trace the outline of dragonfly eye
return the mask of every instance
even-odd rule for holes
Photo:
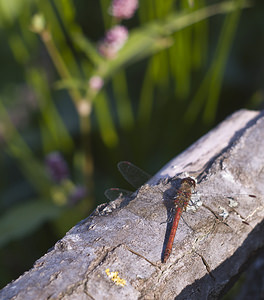
[[[197,187],[196,186],[196,183],[194,179],[190,178],[192,183],[193,188]]]
[[[183,178],[181,182],[182,183],[187,182],[191,187],[195,188],[196,187],[196,183],[195,180],[190,177],[185,177],[187,178]]]

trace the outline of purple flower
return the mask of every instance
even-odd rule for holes
[[[110,14],[119,19],[127,19],[131,18],[134,14],[138,7],[138,0],[113,0],[109,10],[110,10]]]
[[[64,179],[65,179],[69,177],[69,172],[67,164],[61,154],[57,152],[53,152],[48,155],[47,156],[45,160],[47,170],[49,174],[53,181],[57,182],[55,183],[59,183]]]
[[[107,32],[105,37],[100,43],[98,47],[99,52],[105,57],[110,58],[110,59],[115,57],[118,51],[122,48],[128,37],[128,31],[124,26],[118,25],[111,29]]]

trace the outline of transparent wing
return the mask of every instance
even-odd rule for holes
[[[120,196],[127,196],[132,194],[132,192],[124,189],[116,188],[109,188],[111,189],[107,189],[104,193],[105,197],[112,201],[113,200],[117,199]]]
[[[229,201],[229,203],[236,202],[237,200],[238,204],[240,201],[245,199],[251,201],[249,200],[253,198],[257,198],[257,196],[252,194],[247,194],[231,193],[227,194],[217,193],[211,193],[205,194],[207,193],[194,192],[191,198],[192,202],[202,201],[204,199],[211,199],[212,201],[216,199],[224,199]]]
[[[133,187],[138,188],[140,187],[148,181],[151,177],[150,175],[136,166],[131,163],[127,161],[122,161],[118,163],[118,169],[122,175]]]

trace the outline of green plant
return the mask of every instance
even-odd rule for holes
[[[56,234],[61,235],[78,220],[83,219],[97,203],[96,196],[110,181],[106,175],[114,163],[107,162],[121,160],[127,156],[142,161],[153,151],[150,161],[155,161],[159,152],[158,167],[176,150],[180,150],[190,143],[189,133],[200,135],[194,129],[198,121],[207,128],[212,125],[216,115],[226,63],[238,23],[242,8],[250,7],[248,2],[240,0],[224,1],[209,4],[205,1],[141,1],[135,18],[125,21],[109,15],[110,1],[93,2],[53,1],[13,1],[14,6],[9,8],[3,0],[0,3],[1,27],[10,32],[5,37],[14,58],[12,73],[17,72],[20,82],[1,87],[0,109],[3,151],[1,158],[2,170],[13,169],[19,174],[8,173],[1,187],[2,192],[0,226],[0,246],[5,246],[9,241],[28,235],[44,222],[52,219]],[[45,170],[45,156],[54,151],[62,152],[69,166],[69,176],[60,182],[54,182]],[[127,37],[114,53],[106,44],[107,39],[99,41],[103,34],[122,23],[128,27]],[[210,47],[209,25],[210,17],[216,17],[219,24],[216,28],[215,50]],[[12,114],[17,106],[25,108],[25,121],[15,124]],[[88,24],[92,29],[84,29],[84,22],[79,21],[82,10],[85,6],[88,16],[96,15]],[[87,192],[74,203],[70,203],[70,196],[80,185]],[[26,104],[27,92],[33,97],[34,108]],[[26,191],[23,195],[19,191],[21,182]],[[95,186],[94,178],[105,182]],[[172,143],[172,138],[180,144],[178,148]],[[10,190],[18,190],[11,198]],[[95,36],[93,41],[86,32]],[[178,130],[184,125],[185,131]]]

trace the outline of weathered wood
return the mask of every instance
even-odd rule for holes
[[[235,113],[170,162],[130,199],[118,199],[105,206],[101,206],[90,216],[71,229],[64,238],[57,242],[53,249],[37,261],[33,268],[0,291],[0,299],[157,299],[215,299],[241,271],[247,263],[264,244],[263,224],[264,210],[264,118],[263,113],[242,110]],[[203,204],[196,212],[186,212],[179,225],[171,255],[166,264],[160,263],[166,240],[165,235],[168,226],[167,221],[166,195],[171,192],[171,183],[164,180],[159,182],[160,178],[177,175],[183,172],[180,176],[195,175],[198,181],[197,192],[211,197],[201,196]],[[231,195],[235,193],[244,194],[256,194],[256,199],[246,196],[240,197],[238,206],[234,208],[230,207],[228,198],[220,195]],[[220,217],[223,212],[229,216],[222,223]]]

